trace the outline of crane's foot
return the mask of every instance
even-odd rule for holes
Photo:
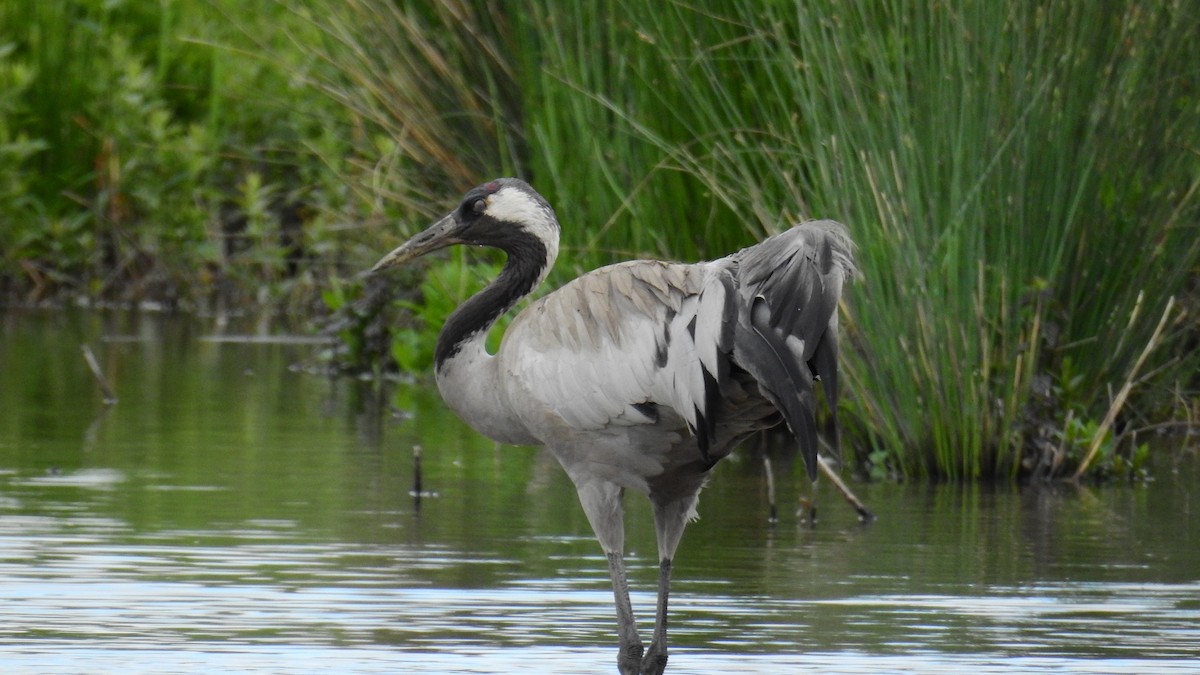
[[[618,656],[618,667],[621,675],[641,675],[641,668],[643,661],[644,648],[642,644],[638,643],[634,644],[621,646]]]
[[[646,652],[644,657],[641,662],[641,666],[640,675],[662,675],[666,667],[668,656],[664,647],[660,648],[658,643],[656,642],[651,644],[650,649]]]

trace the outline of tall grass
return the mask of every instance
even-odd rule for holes
[[[638,13],[638,6],[626,6],[637,36],[659,48],[660,59],[641,79],[670,85],[643,89],[663,103],[652,109],[672,122],[635,112],[624,116],[661,151],[667,164],[701,180],[745,227],[757,232],[778,228],[790,213],[837,217],[854,225],[868,282],[851,302],[861,343],[846,368],[863,433],[903,475],[980,476],[1013,473],[1049,460],[1057,466],[1061,460],[1040,456],[1046,428],[1065,421],[1042,400],[1079,409],[1083,418],[1104,409],[1106,389],[1120,384],[1146,342],[1169,296],[1195,267],[1195,73],[1180,65],[1197,18],[1184,6],[1160,7],[1152,17],[1137,7],[1089,13],[1073,6],[999,8],[968,4],[958,8],[909,4],[740,4],[720,16],[680,4]],[[1053,451],[1063,450],[1065,430],[1049,429]],[[643,110],[601,97],[613,111]]]
[[[792,203],[806,215],[838,217],[852,224],[867,282],[852,292],[850,306],[856,348],[848,353],[847,379],[862,437],[905,475],[974,477],[1062,467],[1064,408],[1098,419],[1148,341],[1169,296],[1179,292],[1200,258],[1196,201],[1198,121],[1195,69],[1182,64],[1200,19],[1186,3],[1089,8],[1073,4],[896,4],[797,3],[793,5],[739,3],[730,14],[709,17],[714,34],[678,30],[697,9],[681,5],[640,19],[671,61],[688,65],[678,82],[692,106],[672,107],[699,130],[692,146],[660,141],[647,121],[646,134],[682,168],[718,192],[731,210],[771,229],[771,208]],[[1168,377],[1144,387],[1167,387],[1182,379]]]
[[[527,11],[509,12],[489,3],[429,2],[410,9],[372,0],[354,0],[328,20],[322,55],[343,74],[324,85],[389,139],[385,182],[409,202],[430,201],[438,211],[461,188],[494,174],[513,171],[532,179],[559,209],[567,247],[583,251],[561,276],[631,253],[686,258],[723,254],[803,217],[833,217],[851,225],[864,275],[846,302],[845,419],[859,461],[878,474],[956,478],[1065,474],[1093,444],[1117,458],[1111,431],[1129,432],[1171,414],[1172,401],[1194,383],[1197,358],[1179,343],[1192,319],[1169,312],[1161,339],[1150,340],[1171,297],[1184,291],[1198,264],[1200,81],[1189,46],[1200,36],[1200,16],[1188,3],[945,3],[733,2],[714,9],[684,2],[529,3]]]

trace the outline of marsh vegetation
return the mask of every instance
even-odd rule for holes
[[[424,370],[431,339],[446,312],[486,279],[495,261],[458,255],[410,276],[401,300],[354,277],[383,251],[448,206],[467,187],[496,174],[522,174],[559,207],[567,250],[552,283],[610,261],[639,256],[691,259],[720,256],[803,218],[836,218],[851,226],[864,275],[844,304],[846,462],[877,478],[1050,479],[1075,475],[1139,477],[1158,432],[1194,426],[1200,363],[1196,269],[1200,263],[1200,73],[1193,65],[1200,15],[1192,3],[939,3],[733,2],[712,10],[693,3],[605,2],[571,6],[535,0],[518,13],[490,2],[184,2],[157,3],[9,0],[0,7],[0,289],[11,304],[145,302],[216,317],[241,312],[335,318],[345,346],[336,363],[349,370]]]

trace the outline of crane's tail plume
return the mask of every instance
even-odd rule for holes
[[[802,224],[735,254],[742,302],[734,335],[734,361],[754,377],[764,394],[780,412],[799,444],[810,479],[817,475],[817,440],[813,378],[820,377],[831,409],[835,409],[838,390],[837,305],[844,281],[856,273],[853,261],[853,246],[843,226],[832,221],[819,221]]]

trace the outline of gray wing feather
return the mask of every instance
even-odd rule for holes
[[[683,265],[649,261],[635,261],[602,268],[576,279],[542,299],[520,314],[507,331],[498,355],[526,390],[552,410],[568,425],[583,429],[597,429],[608,425],[641,424],[655,421],[650,404],[667,405],[674,409],[704,445],[715,432],[715,417],[710,414],[719,398],[721,384],[728,376],[728,358],[732,348],[736,298],[732,277],[720,264]]]
[[[799,443],[810,475],[815,475],[817,443],[812,380],[819,373],[832,407],[837,397],[837,305],[844,280],[855,273],[850,242],[841,224],[823,221],[802,224],[719,261],[690,265],[638,260],[602,268],[572,281],[521,313],[507,331],[498,355],[527,395],[541,403],[530,410],[551,410],[566,424],[579,430],[652,423],[659,419],[655,406],[670,406],[695,436],[704,459],[717,433],[722,400],[736,388],[730,375],[731,363],[750,373],[764,396],[780,411]]]

